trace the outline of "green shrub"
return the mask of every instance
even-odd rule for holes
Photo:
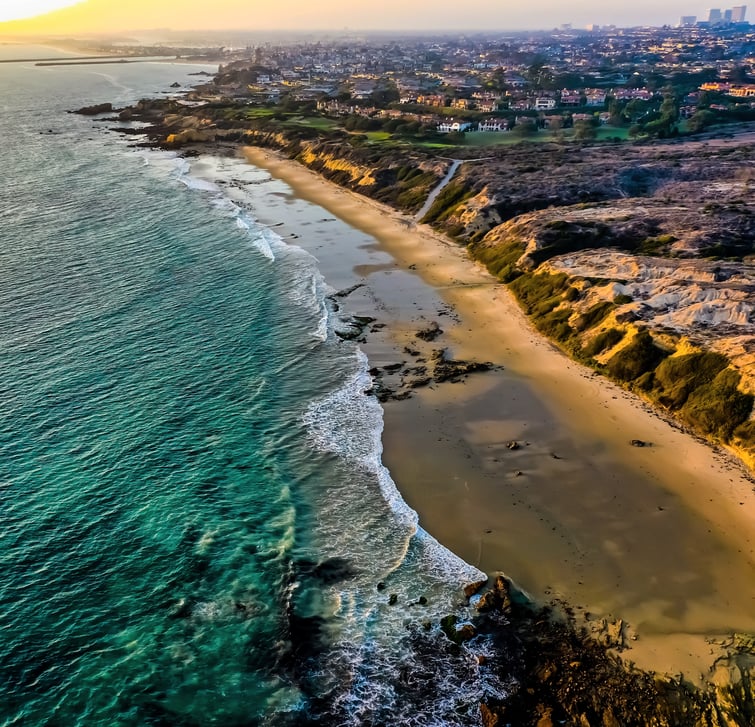
[[[654,237],[649,237],[640,243],[635,252],[638,254],[647,255],[661,255],[671,243],[677,241],[677,237],[667,234]]]
[[[731,369],[727,368],[718,373],[711,383],[700,386],[690,393],[684,405],[680,410],[680,416],[692,426],[703,433],[726,442],[730,440],[735,429],[749,418],[753,407],[753,396],[739,391],[740,374]]]
[[[462,182],[451,182],[443,189],[433,203],[430,209],[420,222],[430,224],[434,222],[440,222],[448,218],[456,207],[475,193]]]
[[[648,371],[634,381],[633,385],[637,390],[645,392],[650,392],[655,384],[655,379],[654,372]]]
[[[626,294],[618,294],[613,300],[614,304],[619,305],[627,304],[633,301],[632,297]]]
[[[531,309],[531,314],[536,318],[538,318],[550,314],[555,308],[559,306],[562,301],[562,295],[557,294],[534,304]]]
[[[576,301],[580,296],[580,291],[576,287],[570,286],[566,291],[565,296],[564,294],[564,299],[570,302]]]
[[[647,372],[652,371],[668,354],[656,345],[647,330],[642,330],[635,335],[631,343],[612,356],[607,363],[608,372],[614,378],[624,382],[631,382]]]
[[[733,438],[737,439],[742,446],[755,449],[755,420],[748,420],[736,427],[733,433]]]
[[[675,410],[683,406],[690,394],[698,388],[712,382],[719,373],[728,366],[728,359],[721,354],[709,352],[698,352],[685,355],[666,358],[658,367],[655,373],[656,385],[656,397],[663,405]]]
[[[510,283],[510,287],[528,314],[532,314],[537,306],[559,294],[563,293],[568,286],[568,278],[566,274],[560,273],[552,275],[547,273],[525,273]]]
[[[579,316],[575,324],[578,331],[583,331],[594,327],[604,319],[615,307],[613,303],[608,301],[604,301],[596,304]]]
[[[561,343],[568,341],[575,333],[573,329],[567,324],[572,312],[569,308],[562,308],[557,310],[553,310],[544,315],[534,318],[534,322],[537,328],[546,336]]]
[[[613,347],[621,341],[624,337],[625,331],[618,329],[612,328],[600,333],[587,344],[584,350],[584,354],[589,357],[593,357]]]
[[[474,244],[469,246],[470,255],[475,259],[485,264],[489,272],[504,282],[510,282],[518,273],[515,264],[524,252],[525,244],[518,242],[508,242],[494,246],[489,246]]]

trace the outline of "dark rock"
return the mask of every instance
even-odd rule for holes
[[[424,377],[426,378],[415,379],[411,381],[406,384],[411,388],[419,388],[427,386],[432,383],[433,379],[430,377]]]
[[[475,628],[471,623],[467,623],[457,628],[456,633],[456,638],[455,640],[458,644],[469,640],[473,638],[478,634]]]
[[[333,297],[344,298],[348,296],[359,288],[364,287],[365,283],[360,282],[348,288],[339,291],[333,294]]]
[[[415,334],[417,338],[426,341],[434,341],[438,336],[442,335],[443,331],[437,322],[433,321],[428,327],[419,331]]]
[[[398,599],[398,595],[394,593],[391,593],[389,597],[388,604],[390,605],[394,605],[397,603]]]
[[[434,351],[432,355],[433,367],[433,377],[437,383],[441,383],[445,381],[458,382],[463,377],[471,373],[487,371],[493,369],[493,364],[489,362],[472,362],[460,360],[447,359],[445,350],[440,349]]]
[[[515,441],[512,441],[508,442],[507,447],[510,450],[518,450],[520,447],[519,443]]]
[[[481,588],[484,587],[487,582],[487,579],[479,581],[470,583],[464,586],[463,592],[466,598],[469,598],[478,593]]]
[[[351,317],[353,320],[363,327],[365,327],[369,324],[373,323],[377,320],[373,317],[367,316],[359,316],[355,315]]]
[[[483,594],[477,606],[477,611],[482,612],[494,611],[506,614],[511,612],[512,605],[510,584],[503,575],[498,575],[495,580],[492,589]]]
[[[71,113],[73,113],[88,116],[92,116],[104,113],[113,113],[113,104],[108,102],[90,106],[83,107]]]
[[[312,575],[323,583],[330,584],[353,578],[358,573],[349,561],[343,558],[334,557],[324,561],[318,564],[312,571]]]
[[[385,590],[386,586],[385,583],[381,581],[381,582],[378,583],[376,587],[378,591],[382,591]]]
[[[502,724],[500,715],[491,709],[489,706],[481,702],[480,707],[480,714],[482,727],[498,727]]]
[[[181,84],[177,82],[175,82],[170,85],[170,88],[180,88],[181,86]]]
[[[477,635],[477,631],[474,625],[470,623],[466,623],[460,626],[457,625],[458,618],[454,615],[448,615],[442,619],[440,625],[443,632],[449,640],[458,645],[472,638]]]
[[[650,446],[650,443],[642,440],[636,439],[632,439],[634,440],[631,440],[630,444],[635,447],[645,447]]]

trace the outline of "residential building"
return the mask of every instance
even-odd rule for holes
[[[489,118],[479,123],[478,127],[478,131],[483,132],[499,132],[508,131],[510,127],[510,123],[508,119],[494,118]]]
[[[534,103],[535,110],[550,110],[556,108],[556,102],[555,98],[541,97],[535,98],[535,105]]]
[[[465,120],[457,120],[450,118],[438,124],[437,131],[441,133],[460,132],[471,130],[473,127],[473,123]]]

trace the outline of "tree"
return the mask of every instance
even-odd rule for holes
[[[635,121],[644,113],[648,106],[647,102],[640,99],[632,99],[625,105],[624,112],[630,121]]]
[[[632,138],[636,138],[643,134],[644,130],[642,124],[632,124],[628,130],[628,135]]]
[[[520,137],[526,137],[534,135],[537,131],[537,126],[534,119],[522,119],[514,126],[511,133],[512,133]]]
[[[623,122],[624,118],[622,112],[622,106],[620,102],[613,98],[608,105],[608,113],[610,114],[609,123],[613,126],[620,126]]]
[[[392,103],[399,101],[400,97],[400,94],[396,85],[392,80],[374,90],[371,95],[371,101],[373,105],[379,108],[385,107]]]
[[[697,111],[687,122],[687,128],[692,133],[699,133],[714,123],[716,116],[712,111],[705,109]]]
[[[575,133],[574,138],[579,141],[591,141],[596,139],[597,135],[597,130],[593,121],[577,121],[574,125],[574,129]]]

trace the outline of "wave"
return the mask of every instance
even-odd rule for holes
[[[470,618],[469,606],[460,605],[460,588],[468,582],[484,580],[486,575],[448,550],[421,527],[417,513],[405,502],[382,459],[383,410],[376,398],[366,393],[372,386],[367,356],[355,345],[332,336],[334,315],[327,302],[332,290],[322,277],[313,254],[287,241],[257,220],[240,184],[231,188],[238,172],[230,161],[201,158],[198,162],[164,156],[176,179],[190,189],[209,196],[211,206],[246,235],[254,249],[275,267],[288,299],[311,315],[315,325],[310,332],[323,370],[344,372],[342,380],[329,392],[302,405],[301,421],[311,450],[335,458],[336,465],[312,496],[317,514],[312,525],[312,562],[300,561],[294,568],[287,610],[293,640],[298,636],[319,644],[310,657],[291,667],[308,698],[309,709],[329,725],[357,725],[366,723],[467,725],[479,721],[479,702],[486,697],[504,698],[506,691],[492,670],[479,665],[493,649],[481,636],[454,652],[437,624],[444,615],[456,613],[461,621]],[[346,576],[333,582],[316,575],[321,564],[336,563]],[[297,523],[284,529],[286,548],[279,555],[289,557]],[[216,617],[217,607],[207,604],[202,612],[208,618]],[[388,593],[395,595],[397,607],[388,606]],[[239,160],[239,176],[249,166]],[[419,622],[435,623],[426,630]]]

